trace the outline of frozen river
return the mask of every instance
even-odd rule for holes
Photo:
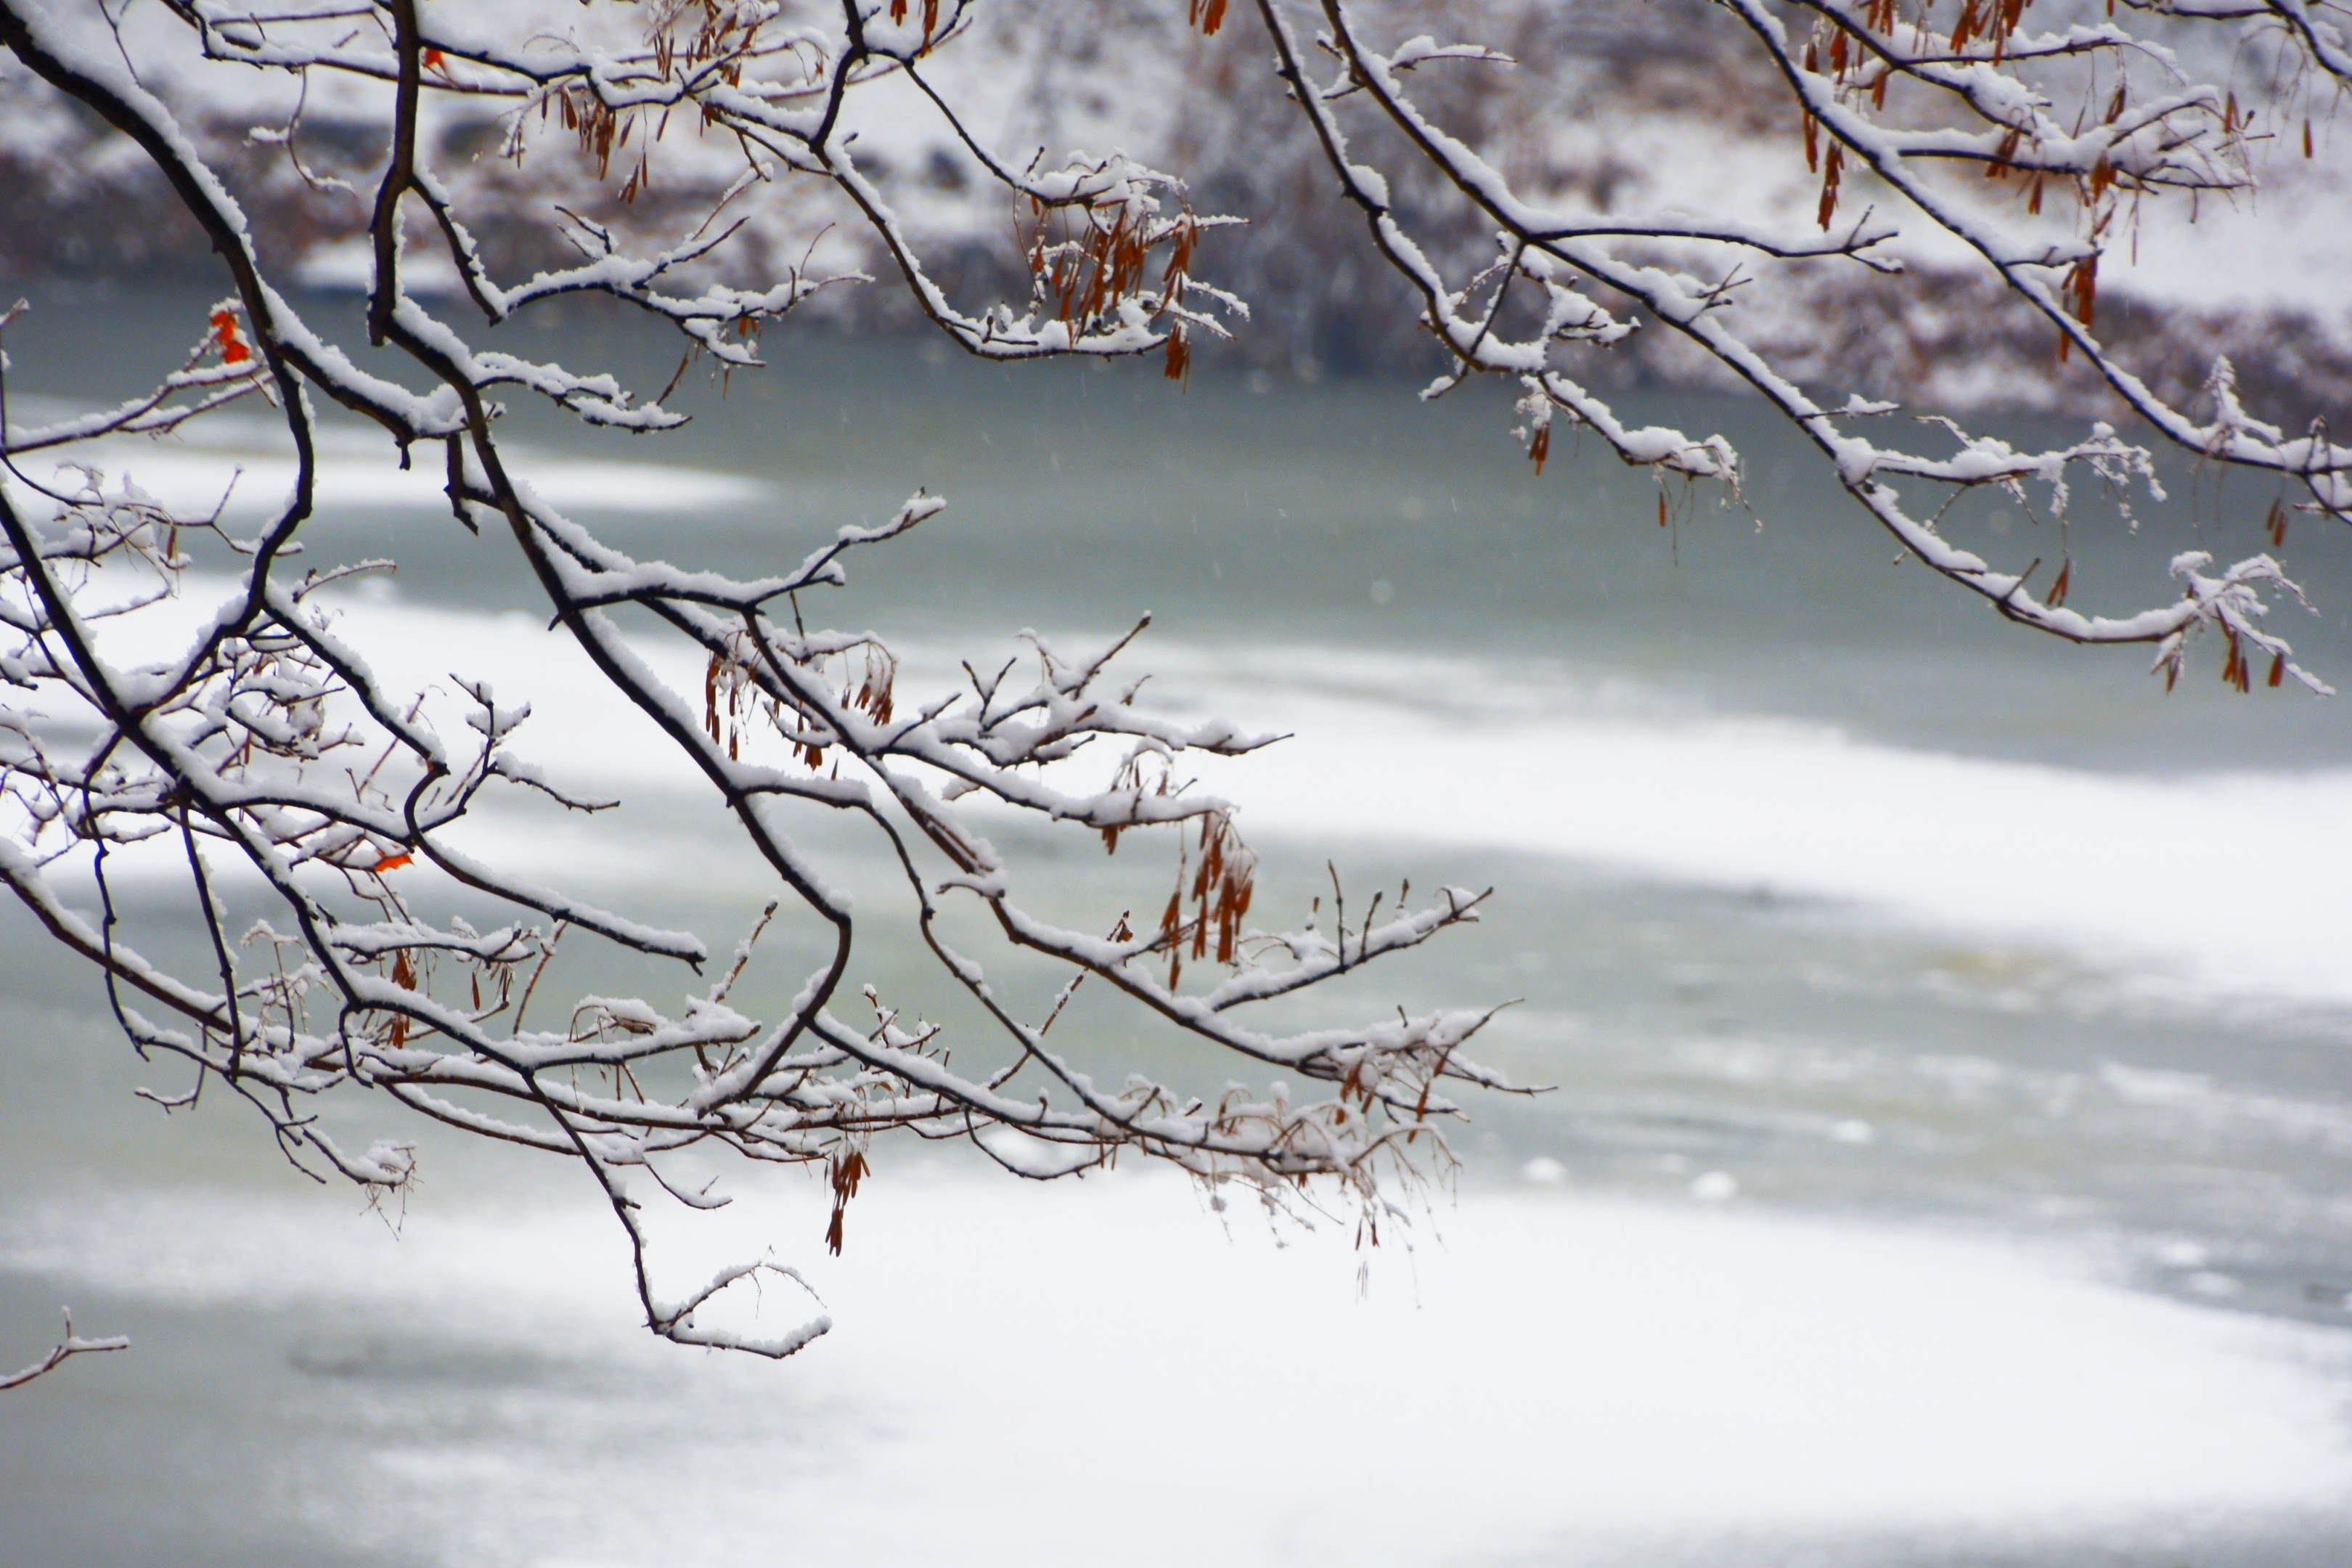
[[[534,482],[630,552],[748,574],[929,486],[949,511],[864,562],[824,614],[899,644],[908,695],[1015,652],[1024,626],[1076,644],[1156,617],[1131,658],[1160,703],[1294,738],[1204,773],[1263,857],[1259,910],[1305,905],[1335,863],[1352,886],[1496,886],[1488,921],[1381,979],[1373,1005],[1508,1001],[1481,1055],[1550,1094],[1472,1105],[1458,1193],[1439,1192],[1366,1263],[1344,1229],[1286,1229],[1138,1172],[1039,1190],[952,1149],[880,1147],[843,1258],[824,1258],[818,1184],[724,1175],[740,1199],[696,1247],[772,1248],[808,1273],[838,1326],[795,1361],[759,1365],[647,1342],[594,1188],[542,1161],[455,1147],[373,1105],[340,1108],[354,1136],[418,1136],[424,1173],[402,1216],[295,1176],[225,1095],[171,1121],[130,1090],[174,1087],[111,1034],[95,981],[55,958],[20,910],[0,910],[0,1363],[37,1355],[59,1304],[137,1344],[0,1398],[0,1561],[615,1566],[852,1556],[878,1563],[2247,1564],[2318,1568],[2352,1556],[2352,729],[2336,700],[2225,691],[2202,665],[2168,699],[2138,650],[2084,652],[2032,638],[1894,554],[1790,441],[1737,405],[1634,398],[1643,417],[1722,426],[1748,458],[1751,511],[1700,502],[1661,531],[1648,476],[1563,447],[1539,479],[1517,455],[1497,400],[1416,405],[1408,387],[1199,378],[1181,395],[1148,366],[1013,371],[780,333],[773,372],[688,399],[698,423],[673,439],[597,442],[518,412]],[[771,892],[715,827],[716,809],[595,691],[503,542],[457,531],[430,481],[386,482],[380,443],[352,430],[332,441],[314,556],[396,555],[399,576],[341,605],[394,685],[485,674],[537,709],[519,750],[626,799],[617,837],[520,809],[485,826],[484,849],[726,949]],[[2175,549],[2252,553],[2266,500],[2182,477],[2133,541],[2087,502],[2071,534],[2078,603],[2107,610],[2159,601]],[[79,406],[142,374],[43,350],[127,317],[176,344],[205,300],[57,292],[13,339],[12,396]],[[1051,910],[1098,925],[1167,879],[1155,850],[992,824]],[[275,493],[266,427],[232,423],[109,457],[166,497]],[[2287,549],[2320,613],[2280,615],[2304,664],[2352,689],[2352,557],[2314,531]],[[1137,1064],[1211,1092],[1229,1071],[1080,1008],[1066,1047],[1099,1077]],[[919,1006],[937,980],[877,924],[852,975]],[[1948,524],[1963,543],[2040,553],[2034,521],[1980,503]],[[669,996],[691,979],[579,955],[575,978]],[[135,876],[125,898],[160,951],[197,940]],[[587,363],[605,329],[577,317],[537,347]],[[738,998],[773,1016],[789,963]],[[818,841],[845,884],[871,865]],[[699,668],[648,647],[682,690]]]

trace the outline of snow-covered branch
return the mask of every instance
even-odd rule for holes
[[[2323,420],[2297,437],[2242,409],[2227,360],[2217,360],[2201,416],[2168,404],[2093,333],[2099,266],[2128,202],[2251,188],[2247,116],[2222,89],[2186,80],[2154,97],[2137,97],[2126,66],[2135,60],[2179,78],[2174,51],[2107,21],[2037,34],[2025,28],[2023,0],[1965,0],[1950,16],[1901,11],[1888,0],[1800,0],[1804,34],[1762,0],[1720,0],[1717,7],[1744,27],[1790,101],[1804,163],[1821,179],[1813,243],[1731,219],[1572,212],[1524,199],[1495,163],[1423,110],[1408,89],[1405,68],[1425,58],[1427,39],[1411,38],[1382,52],[1363,4],[1318,0],[1322,29],[1310,45],[1279,0],[1260,0],[1280,76],[1381,255],[1410,282],[1454,367],[1428,390],[1437,396],[1470,374],[1505,375],[1520,385],[1521,438],[1540,470],[1557,418],[1594,432],[1629,463],[1738,489],[1738,456],[1723,439],[1629,426],[1568,364],[1622,343],[1646,322],[1680,335],[1796,424],[1864,510],[1921,563],[1989,600],[2005,617],[2078,643],[2157,642],[2173,676],[2185,636],[2208,627],[2225,635],[2225,679],[2243,687],[2235,652],[2249,638],[2215,595],[2190,589],[2168,604],[2092,616],[2066,606],[2074,584],[2072,558],[2007,570],[1947,541],[1936,526],[1955,491],[1990,485],[2023,499],[2031,484],[2062,519],[2083,478],[2111,492],[2125,522],[2135,487],[2162,498],[2150,454],[2103,422],[2080,442],[2032,453],[1930,416],[1922,425],[1959,449],[1897,444],[1883,434],[1892,405],[1808,389],[1740,332],[1742,301],[1790,260],[1835,258],[1890,276],[1907,226],[1960,243],[2048,324],[2059,357],[2079,354],[2158,436],[2204,459],[2269,472],[2303,488],[2305,510],[2352,523],[2352,447],[2330,442]],[[1400,170],[1359,154],[1353,139],[1372,132],[1434,174],[1496,232],[1491,261],[1456,279],[1416,235],[1390,191]],[[2265,555],[2231,567],[2232,602],[2262,614],[2258,583],[2299,600],[2297,586]],[[2255,644],[2310,691],[2330,690],[2276,637]],[[1958,163],[2025,209],[2008,216],[1943,171]],[[2043,217],[2045,193],[2079,212],[2070,236]],[[1865,178],[1877,187],[1859,216],[1840,216]],[[2326,34],[2305,39],[2326,69]],[[1316,76],[1318,58],[1338,62],[1331,79]],[[1346,112],[1371,118],[1351,132]]]
[[[14,1373],[0,1374],[0,1391],[15,1388],[29,1383],[51,1372],[76,1355],[105,1352],[128,1349],[131,1342],[125,1336],[86,1337],[75,1333],[71,1313],[68,1310],[65,1311],[65,1337],[41,1358]]]
[[[928,325],[985,359],[1152,354],[1181,383],[1196,345],[1250,319],[1214,270],[1234,219],[1194,207],[1181,171],[1153,156],[993,143],[1007,80],[965,47],[983,16],[961,0],[671,0],[625,6],[179,1],[131,16],[89,0],[0,0],[0,48],[136,149],[218,258],[227,282],[174,370],[102,410],[29,427],[0,416],[0,877],[63,949],[97,967],[125,1036],[194,1069],[176,1107],[219,1085],[255,1109],[290,1163],[383,1194],[414,1179],[407,1116],[571,1160],[597,1182],[627,1243],[646,1327],[677,1342],[790,1355],[830,1321],[759,1339],[697,1322],[719,1298],[790,1270],[750,1262],[683,1293],[656,1286],[645,1205],[699,1212],[726,1201],[664,1167],[688,1150],[823,1170],[835,1248],[879,1138],[960,1140],[1020,1175],[1050,1178],[1131,1156],[1279,1195],[1320,1180],[1360,1202],[1445,1167],[1455,1091],[1509,1088],[1465,1054],[1492,1010],[1451,1007],[1297,1027],[1289,1002],[1477,919],[1483,893],[1396,898],[1286,931],[1253,913],[1258,868],[1239,803],[1189,787],[1190,758],[1243,756],[1276,738],[1153,711],[1127,671],[1139,633],[1080,651],[1030,634],[1032,658],[915,691],[888,636],[806,619],[847,576],[944,510],[929,493],[749,577],[634,558],[564,513],[502,437],[500,397],[527,396],[597,428],[652,436],[682,423],[664,387],[484,346],[488,328],[573,296],[617,300],[722,374],[761,371],[761,338],[815,300],[888,276]],[[1748,62],[1810,192],[1792,212],[1696,211],[1538,185],[1453,113],[1449,84],[1515,69],[1502,41],[1448,41],[1376,0],[1189,5],[1191,27],[1262,26],[1290,110],[1447,361],[1430,397],[1479,375],[1505,377],[1538,471],[1563,419],[1655,475],[1741,496],[1741,457],[1724,437],[1621,418],[1591,368],[1641,336],[1675,338],[1784,416],[1901,550],[2021,624],[2079,643],[2148,642],[2168,682],[2209,632],[2229,683],[2327,689],[2266,616],[2302,593],[2275,557],[2178,556],[2162,602],[2082,612],[2071,559],[2002,563],[1955,545],[1937,526],[1953,495],[1989,486],[2058,517],[2159,490],[2155,456],[2119,423],[2135,418],[2200,460],[2267,473],[2305,512],[2352,522],[2352,454],[2320,419],[2274,423],[2250,411],[2226,360],[2192,401],[2168,401],[2095,331],[2101,262],[2143,204],[2245,193],[2260,173],[2252,115],[2181,39],[2252,23],[2315,81],[2347,78],[2339,12],[2299,0],[2149,4],[2028,24],[2023,0],[1719,0],[1669,25],[1711,27]],[[700,975],[715,947],[499,864],[467,824],[517,790],[600,824],[613,801],[512,746],[530,710],[492,669],[418,692],[380,674],[331,607],[335,582],[386,562],[312,566],[299,554],[320,501],[320,398],[437,462],[451,514],[527,566],[545,613],[724,817],[774,900],[717,975],[671,1003],[562,986],[559,948],[593,940]],[[1895,289],[1925,239],[1973,266],[2115,395],[2116,417],[2036,450],[1861,395],[1861,365],[1796,371],[1750,327],[1753,300],[1826,274]],[[109,468],[121,440],[180,430],[236,401],[283,427],[293,482],[256,524],[176,510]],[[1011,299],[941,281],[898,171],[858,138],[866,104],[927,119],[978,174],[1013,255]],[[1023,867],[983,830],[1004,814],[1107,849],[1158,842],[1176,867],[1164,910],[1072,928],[1027,903]],[[874,848],[936,987],[986,1032],[950,1035],[851,971],[860,890],[829,883],[821,849],[853,840]],[[1083,984],[1218,1062],[1281,1078],[1201,1095],[1141,1074],[1113,1083],[1053,1028]],[[305,216],[348,240],[368,296],[364,354],[306,315],[252,187],[290,171]],[[114,892],[127,865],[165,873],[205,940],[177,969],[132,942]],[[304,159],[305,111],[331,88],[383,132],[377,162],[329,174]],[[251,103],[244,165],[212,153],[182,110],[229,79]],[[975,925],[1002,954],[1062,977],[1050,1007],[1024,1010],[965,946]],[[779,922],[799,957],[782,1007],[754,1010],[736,988]],[[373,1094],[394,1125],[362,1150],[326,1131],[316,1102]],[[792,260],[740,242],[789,223],[809,192],[822,198]],[[1433,193],[1483,235],[1474,253],[1433,231]],[[663,649],[701,671],[699,699],[657,673]],[[521,227],[541,244],[520,263],[481,237]],[[822,248],[835,221],[861,227],[856,256]],[[451,153],[453,128],[489,132],[481,157]]]
[[[339,1143],[311,1108],[324,1096],[377,1094],[387,1110],[572,1160],[596,1180],[627,1243],[646,1327],[673,1342],[787,1356],[826,1331],[822,1313],[783,1336],[745,1336],[697,1321],[718,1298],[791,1270],[755,1261],[682,1294],[656,1287],[644,1206],[657,1192],[690,1215],[726,1201],[663,1170],[688,1149],[824,1169],[835,1194],[830,1245],[883,1137],[967,1141],[1025,1175],[1067,1174],[1129,1154],[1281,1195],[1320,1178],[1370,1204],[1381,1181],[1444,1170],[1450,1085],[1506,1087],[1462,1053],[1490,1013],[1464,1009],[1284,1034],[1244,1026],[1244,1005],[1294,994],[1475,919],[1480,896],[1459,890],[1328,935],[1250,923],[1255,866],[1233,803],[1182,786],[1186,754],[1240,755],[1272,738],[1152,713],[1119,661],[1140,631],[1082,652],[1033,636],[1034,679],[970,672],[970,689],[908,695],[883,636],[809,627],[803,611],[847,580],[848,561],[937,518],[945,502],[920,493],[880,522],[849,521],[789,569],[750,579],[630,558],[547,502],[500,440],[495,394],[518,388],[593,426],[649,435],[681,420],[612,374],[486,350],[411,287],[427,255],[454,273],[472,315],[491,325],[563,295],[604,294],[666,322],[722,368],[758,370],[758,333],[846,274],[799,268],[756,288],[707,281],[748,208],[786,180],[826,182],[862,214],[921,310],[972,353],[1001,358],[1160,352],[1181,380],[1193,331],[1221,332],[1245,312],[1193,272],[1221,220],[1190,211],[1177,180],[1118,153],[985,162],[1018,213],[1030,297],[974,309],[937,287],[844,125],[843,104],[885,83],[908,83],[978,151],[929,63],[969,26],[961,6],[844,10],[834,31],[790,24],[782,6],[673,3],[532,30],[406,0],[364,8],[173,4],[180,30],[137,40],[173,68],[143,72],[102,6],[5,0],[0,39],[22,64],[124,134],[152,163],[226,262],[232,289],[182,365],[154,389],[102,413],[28,429],[0,422],[12,481],[0,486],[0,878],[62,946],[100,969],[119,1026],[139,1049],[189,1063],[193,1087],[150,1097],[175,1110],[218,1085],[256,1109],[289,1163],[384,1194],[414,1179],[417,1153],[393,1128],[363,1150]],[[522,787],[592,817],[612,805],[510,749],[530,710],[478,670],[423,693],[380,676],[324,590],[379,563],[294,570],[320,475],[314,393],[441,457],[455,519],[505,539],[543,591],[546,613],[726,812],[776,896],[720,975],[671,1005],[600,991],[559,994],[551,967],[567,935],[701,970],[710,944],[531,881],[462,846],[481,803]],[[294,107],[261,144],[293,148],[312,83],[341,79],[380,100],[389,147],[368,188],[304,176],[320,196],[367,205],[368,340],[402,358],[362,370],[277,282],[237,195],[179,121],[163,84],[207,69],[296,79]],[[673,127],[733,151],[738,174],[672,245],[637,256],[605,221],[564,209],[551,226],[585,259],[505,282],[476,240],[467,189],[433,168],[427,101],[479,100],[499,109],[509,155],[572,159],[632,203],[653,186]],[[248,395],[268,402],[294,452],[294,484],[256,531],[177,510],[106,468],[89,442],[166,432]],[[1019,902],[1019,869],[980,829],[983,804],[1103,841],[1157,837],[1177,861],[1177,887],[1157,927],[1093,938],[1047,923]],[[886,849],[944,985],[976,1001],[994,1037],[954,1039],[852,979],[853,900],[781,826],[790,804]],[[1047,1034],[1079,982],[1091,979],[1218,1058],[1276,1069],[1318,1091],[1225,1087],[1213,1101],[1138,1075],[1109,1089]],[[1066,976],[1045,1016],[1013,1008],[938,923],[943,898],[979,899],[1007,947]],[[202,959],[179,973],[131,942],[114,891],[125,861],[167,871],[204,939]],[[732,998],[775,921],[821,951],[778,1017],[755,1017]],[[209,593],[218,605],[160,655],[124,656],[129,631]],[[648,657],[646,626],[704,667],[700,703],[666,684]],[[1087,775],[1096,744],[1124,758],[1108,779]],[[17,462],[36,451],[66,466],[44,481]],[[48,1363],[114,1342],[69,1341]]]

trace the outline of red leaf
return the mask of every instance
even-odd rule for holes
[[[224,309],[214,311],[209,319],[225,363],[231,364],[240,363],[252,357],[251,349],[238,335],[237,320],[233,312]]]

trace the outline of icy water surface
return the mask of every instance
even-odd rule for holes
[[[745,1180],[716,1237],[804,1266],[840,1326],[793,1363],[751,1366],[638,1342],[609,1222],[567,1174],[424,1137],[425,1177],[404,1216],[362,1216],[348,1193],[309,1191],[225,1101],[168,1121],[129,1090],[152,1080],[19,910],[0,911],[0,1018],[10,1062],[0,1137],[0,1361],[29,1359],[65,1300],[85,1327],[138,1338],[0,1405],[0,1560],[574,1565],[852,1554],[884,1563],[1230,1563],[2327,1564],[2352,1555],[2352,731],[2332,702],[2224,693],[2204,666],[2167,700],[2137,650],[2092,654],[2031,638],[1892,554],[1790,442],[1735,405],[1633,399],[1641,417],[1724,427],[1748,458],[1749,512],[1700,500],[1661,531],[1649,479],[1590,451],[1528,471],[1496,398],[1420,406],[1400,384],[1268,385],[1202,374],[1181,395],[1146,367],[1012,371],[780,334],[770,375],[684,396],[698,422],[673,440],[595,442],[519,409],[541,489],[637,555],[753,572],[928,485],[950,510],[862,563],[823,616],[901,643],[908,693],[1015,653],[1024,626],[1076,643],[1156,616],[1132,658],[1160,702],[1295,736],[1204,778],[1242,804],[1270,914],[1345,884],[1495,887],[1487,923],[1351,992],[1349,1009],[1510,999],[1484,1055],[1548,1095],[1474,1105],[1459,1186],[1362,1255],[1347,1231],[1288,1232],[1137,1173],[1039,1191],[940,1152],[883,1150],[842,1260],[823,1259],[814,1186]],[[428,482],[386,485],[373,437],[336,436],[314,554],[401,558],[394,584],[346,596],[347,626],[396,680],[488,672],[538,708],[521,750],[629,797],[614,837],[520,808],[485,823],[480,847],[724,948],[769,895],[687,783],[585,683],[508,549],[458,532]],[[2092,510],[2069,533],[2080,603],[2116,610],[2159,599],[2173,550],[2251,553],[2266,500],[2182,474],[2132,541]],[[1160,848],[989,823],[1046,913],[1089,925],[1165,892]],[[267,431],[236,425],[113,458],[162,494],[272,493]],[[2352,556],[2297,535],[2287,550],[2321,614],[2280,613],[2307,666],[2352,681]],[[1097,1077],[1138,1065],[1213,1089],[1227,1074],[1082,1001],[1056,1032]],[[58,336],[143,311],[168,349],[204,300],[61,294],[32,320]],[[27,331],[11,388],[65,404],[123,390],[135,367],[54,357]],[[960,1026],[950,1001],[888,931],[883,896],[856,975]],[[2043,554],[2052,525],[1982,505],[1949,525],[1972,545]],[[672,996],[684,977],[576,952],[562,980]],[[524,346],[594,363],[610,329],[575,317]],[[159,950],[194,940],[134,877],[131,914]],[[794,984],[789,930],[745,995],[772,1011]],[[870,850],[816,837],[838,879],[873,886]],[[683,690],[699,671],[647,646]]]

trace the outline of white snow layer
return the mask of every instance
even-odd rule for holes
[[[126,437],[72,447],[72,460],[96,466],[107,474],[110,490],[124,477],[184,515],[205,516],[227,496],[230,519],[250,519],[281,504],[291,490],[297,472],[293,457],[214,448],[185,438],[164,441]],[[686,512],[752,504],[769,493],[766,484],[749,478],[680,465],[570,458],[533,465],[535,489],[551,505],[590,512]],[[404,472],[391,461],[392,445],[384,438],[339,431],[320,442],[315,504],[319,509],[449,511],[444,450],[429,443],[414,448],[412,467]],[[45,454],[23,460],[30,479],[47,483],[51,466]],[[246,433],[240,428],[221,433],[231,438]]]
[[[1856,738],[1828,725],[1720,715],[1651,718],[1622,710],[1449,716],[1442,748],[1430,714],[1366,698],[1309,698],[1279,704],[1296,740],[1209,778],[1215,789],[1247,802],[1246,830],[1404,839],[1568,856],[1682,882],[1854,901],[1908,922],[2059,945],[2098,963],[2146,969],[2211,992],[2330,1002],[2352,1000],[2342,888],[2352,885],[2352,770],[2211,773],[2158,778],[1910,749]],[[1255,696],[1246,720],[1277,706]]]
[[[1292,738],[1240,760],[1195,759],[1183,770],[1242,807],[1241,826],[1260,847],[1306,838],[1314,862],[1356,840],[1426,845],[1429,878],[1447,877],[1446,848],[1557,856],[1675,882],[1834,900],[1927,930],[2047,945],[2177,992],[2331,1005],[2352,1001],[2343,889],[2352,886],[2352,769],[2217,773],[2154,777],[1912,749],[1858,738],[1826,724],[1714,713],[1501,664],[1343,650],[1269,649],[1248,661],[1157,635],[1129,658],[1163,676],[1151,689],[1195,716],[1213,711]],[[603,822],[496,809],[473,832],[513,873],[585,886],[693,884],[749,894],[758,871],[711,821],[677,814],[677,792],[703,793],[676,752],[609,690],[567,637],[522,614],[492,616],[415,606],[380,596],[345,596],[338,628],[394,691],[452,690],[452,677],[495,679],[500,698],[533,707],[512,749],[558,787],[630,800],[632,826],[617,838]],[[901,710],[952,690],[952,658],[976,649],[901,646]],[[680,645],[647,643],[640,650],[674,692],[697,712],[704,664]],[[1099,788],[1117,758],[1086,753],[1050,771],[1063,788]],[[106,645],[118,663],[178,650],[152,612],[133,619],[154,646]],[[190,579],[184,603],[202,616],[225,584]],[[791,766],[781,743],[745,760]]]
[[[2335,1518],[2352,1487],[2340,1411],[2351,1368],[2340,1334],[2129,1294],[2011,1247],[1743,1214],[1543,1195],[1475,1197],[1384,1239],[1360,1304],[1345,1225],[1275,1247],[1239,1206],[1225,1231],[1179,1181],[1131,1174],[1022,1193],[905,1173],[853,1206],[849,1258],[810,1270],[839,1327],[788,1367],[665,1350],[631,1327],[618,1255],[585,1201],[559,1213],[413,1215],[402,1239],[347,1213],[177,1192],[16,1219],[0,1264],[139,1298],[344,1323],[354,1313],[452,1351],[508,1350],[543,1370],[505,1394],[479,1426],[406,1438],[372,1379],[320,1381],[315,1399],[373,1413],[364,1422],[311,1410],[329,1436],[275,1459],[332,1498],[336,1530],[438,1563],[551,1568],[721,1560],[789,1541],[795,1560],[908,1563],[1035,1564],[1162,1564],[1726,1562],[1730,1548],[1864,1538],[1995,1546],[2087,1538],[2113,1550],[2176,1527],[2288,1510]],[[815,1184],[787,1182],[731,1209],[739,1247],[817,1237],[824,1201]],[[789,1289],[769,1292],[778,1315],[812,1310]],[[720,1256],[671,1258],[679,1280]]]

